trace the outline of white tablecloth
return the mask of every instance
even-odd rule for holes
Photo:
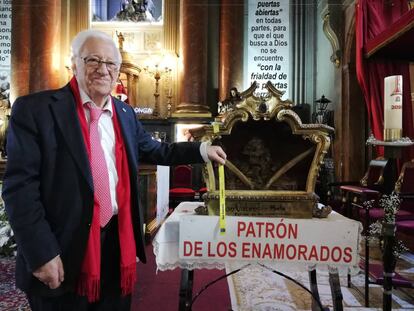
[[[157,166],[157,212],[156,217],[158,226],[164,220],[168,213],[169,207],[169,191],[170,181],[169,177],[170,167],[168,166]]]
[[[225,262],[218,262],[213,259],[181,259],[179,256],[180,218],[185,215],[195,215],[194,209],[203,204],[202,202],[184,202],[179,204],[175,210],[167,219],[163,224],[155,237],[153,241],[154,251],[156,258],[157,268],[162,271],[178,268],[193,270],[194,269],[215,269],[225,269]],[[315,265],[312,265],[301,263],[294,264],[290,263],[287,264],[278,262],[274,266],[275,269],[295,269],[306,270],[315,268]],[[315,219],[315,221],[320,221],[323,227],[323,222],[331,222],[348,220],[351,222],[355,222],[337,213],[333,212],[325,219]],[[240,262],[240,267],[246,265],[248,262]],[[358,267],[354,267],[354,274],[358,269]],[[359,237],[362,226],[359,226]],[[348,272],[349,267],[343,270]],[[318,264],[318,268],[324,266]],[[342,267],[333,267],[337,269]],[[327,237],[327,239],[335,237]],[[232,262],[232,266],[234,266],[234,262]],[[333,268],[331,264],[329,268]],[[327,266],[323,268],[328,268]]]
[[[177,268],[177,267],[185,269],[204,268],[224,268],[223,264],[219,264],[215,266],[211,266],[209,263],[205,265],[194,262],[181,261],[179,257],[179,218],[184,215],[195,214],[194,209],[203,204],[202,202],[184,202],[179,204],[163,224],[153,240],[154,251],[156,258],[157,268],[162,271]]]

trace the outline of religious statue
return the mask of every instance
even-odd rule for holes
[[[10,102],[8,98],[1,98],[0,101],[0,151],[1,157],[5,158],[6,156],[6,136],[10,115],[11,111],[11,107]]]
[[[123,36],[122,32],[119,32],[119,34],[116,30],[116,34],[118,38],[118,42],[119,50],[122,51],[123,51],[123,44],[125,40],[124,36]]]
[[[274,170],[270,150],[265,144],[264,140],[258,137],[253,137],[247,141],[241,151],[241,155],[235,160],[234,164],[254,186],[254,189],[263,189],[266,183],[272,175]],[[236,188],[241,186],[240,181],[236,176],[232,174],[226,177],[227,182],[233,186],[229,188]]]
[[[234,161],[234,165],[247,179],[253,187],[252,189],[259,190],[265,189],[268,182],[283,168],[283,164],[275,157],[272,158],[272,154],[268,144],[266,144],[265,140],[257,136],[255,136],[247,140],[238,157]],[[274,180],[268,189],[277,190],[298,190],[298,182],[288,174],[284,173]],[[237,175],[229,172],[226,176],[226,183],[229,187],[229,189],[240,189],[243,187],[243,183]]]
[[[116,15],[113,20],[122,21],[142,22],[145,21],[155,21],[152,14],[150,9],[154,7],[152,0],[123,0],[120,11]]]
[[[6,142],[6,132],[8,125],[9,120],[11,111],[11,107],[9,99],[10,91],[10,83],[8,80],[8,76],[6,72],[1,72],[0,75],[0,152],[3,159],[6,155],[6,148],[5,150]]]
[[[7,99],[9,98],[10,88],[10,83],[8,80],[8,76],[6,72],[1,72],[0,75],[0,100]]]
[[[226,112],[234,110],[234,109],[238,102],[242,100],[241,96],[236,87],[232,87],[230,90],[228,98],[227,98],[222,102],[218,102],[218,114],[222,114]]]

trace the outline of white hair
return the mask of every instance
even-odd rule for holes
[[[87,29],[89,30],[84,30],[78,33],[73,39],[71,45],[72,58],[72,62],[74,62],[74,57],[79,56],[80,53],[83,46],[88,39],[92,38],[96,38],[104,40],[111,44],[116,52],[117,61],[122,62],[122,57],[117,46],[111,36],[104,32],[92,29]]]

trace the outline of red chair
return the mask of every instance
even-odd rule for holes
[[[414,213],[414,159],[410,161],[405,163],[402,168],[400,175],[396,183],[395,187],[395,191],[400,194],[401,201],[400,210],[405,210]]]
[[[386,171],[388,160],[382,158],[378,158],[370,161],[367,171],[359,183],[359,185],[351,184],[344,184],[340,186],[342,197],[343,206],[342,209],[344,214],[349,217],[359,220],[361,219],[361,215],[360,211],[364,209],[363,203],[370,200],[378,200],[380,196],[385,190],[385,180],[384,176]]]
[[[399,194],[401,199],[400,210],[398,213],[404,213],[412,215],[414,214],[414,160],[409,161],[411,162],[406,162],[403,166],[402,171],[398,180],[396,183],[396,190]],[[396,233],[398,238],[412,251],[414,251],[414,241],[412,237],[414,236],[414,215],[409,220],[408,217],[401,219],[397,213],[396,221],[397,231]]]
[[[401,239],[408,247],[413,247],[412,238],[414,231],[414,160],[404,163],[397,181],[395,184],[394,191],[399,194],[401,201],[399,210],[395,216],[396,220],[396,228],[397,238]],[[369,284],[377,284],[382,285],[384,281],[383,270],[383,264],[370,264],[369,259],[369,239],[365,238],[365,259],[361,266],[365,271],[365,306],[369,307]],[[377,201],[372,209],[365,208],[360,210],[360,215],[363,220],[364,218],[365,227],[374,222],[383,219],[384,215],[384,211],[382,207],[377,206],[378,202]],[[392,278],[392,287],[401,287],[412,288],[414,287],[414,283],[406,279],[397,273],[396,272]],[[370,276],[372,280],[369,280],[368,276]],[[379,191],[377,196],[380,196]]]
[[[396,222],[396,237],[403,242],[406,247],[412,252],[414,252],[414,238],[413,240],[414,232],[414,220],[401,220]]]
[[[395,184],[394,190],[399,196],[401,200],[400,208],[396,215],[396,221],[403,221],[414,220],[414,202],[413,198],[414,194],[414,161],[404,163],[398,178]],[[369,209],[360,210],[360,217],[366,225],[377,221],[383,219],[384,215],[384,211],[382,207],[374,206],[373,208]],[[380,195],[378,192],[378,196]]]
[[[188,201],[194,201],[196,193],[192,188],[192,167],[189,165],[179,165],[174,167],[172,177],[172,186],[169,192],[169,196],[170,208],[173,209],[181,202]]]

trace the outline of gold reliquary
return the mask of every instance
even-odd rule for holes
[[[210,125],[190,130],[195,139],[199,141],[209,141],[213,144],[222,146],[228,156],[225,166],[226,215],[302,218],[312,218],[319,199],[315,192],[315,186],[319,169],[330,145],[330,135],[334,128],[321,124],[303,124],[299,116],[292,110],[293,102],[286,100],[280,100],[283,93],[275,88],[270,81],[266,83],[267,92],[265,96],[257,97],[253,94],[258,84],[254,83],[249,89],[233,97],[234,100],[226,100],[225,107],[216,119],[216,126]],[[207,162],[203,174],[208,190],[203,196],[209,215],[219,215],[219,193],[218,168]]]

